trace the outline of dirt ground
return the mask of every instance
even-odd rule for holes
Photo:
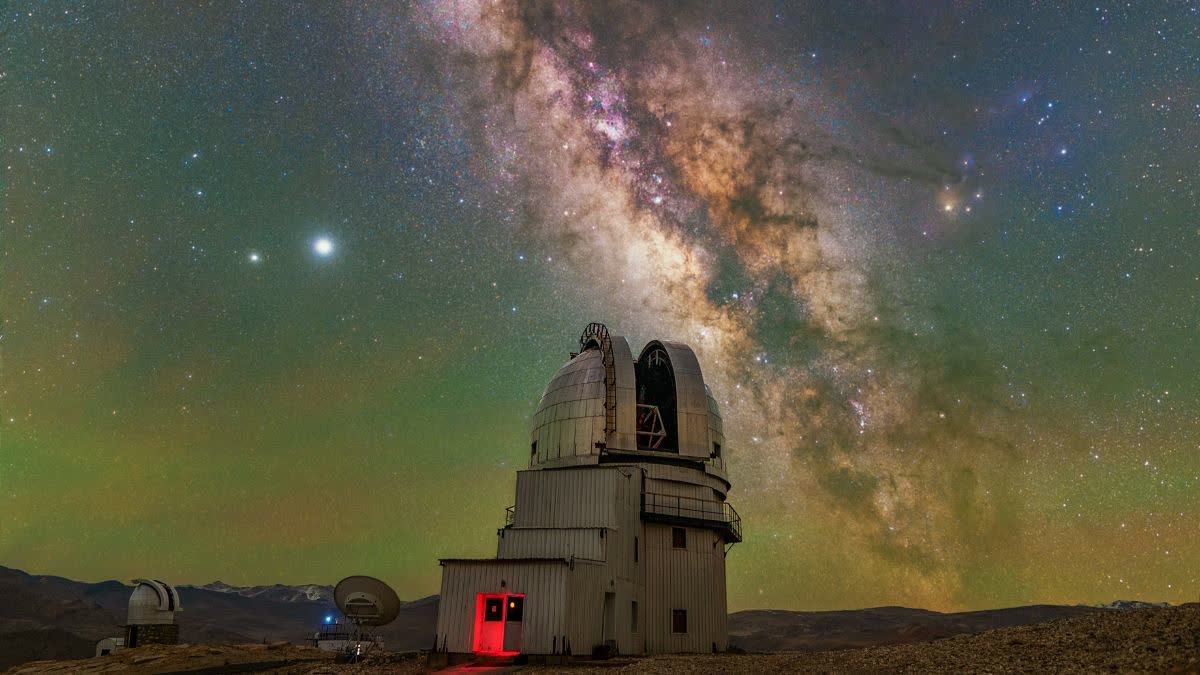
[[[1103,612],[1075,618],[918,643],[836,651],[758,655],[670,656],[644,658],[614,670],[606,668],[572,669],[576,672],[669,673],[742,673],[759,675],[784,672],[819,673],[860,672],[941,673],[1054,672],[1167,672],[1200,673],[1200,604],[1194,603],[1177,607]]]
[[[624,659],[565,667],[519,666],[504,670],[538,673],[743,673],[756,675],[784,672],[821,673],[852,672],[946,673],[1051,672],[1155,672],[1200,673],[1200,603],[1176,607],[1100,612],[1070,619],[917,643],[825,652],[736,655],[687,655]],[[280,643],[269,645],[202,645],[150,646],[120,651],[111,656],[74,661],[46,661],[23,664],[7,672],[25,675],[52,673],[187,673],[202,675],[242,672],[268,672],[298,674],[386,673],[401,674],[425,672],[423,657],[415,655],[385,655],[360,664],[337,664],[330,653]]]

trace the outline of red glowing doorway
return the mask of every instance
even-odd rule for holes
[[[494,656],[515,656],[521,652],[524,594],[491,594],[477,593],[474,627],[473,653]]]

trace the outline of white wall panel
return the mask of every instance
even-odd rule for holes
[[[565,561],[518,561],[484,560],[480,561],[444,561],[437,628],[438,647],[455,654],[472,652],[477,593],[508,593],[525,595],[523,623],[524,651],[528,653],[552,654],[556,643],[554,638],[566,635],[566,618],[567,576],[570,571]]]
[[[646,539],[647,578],[643,638],[647,652],[710,652],[714,643],[720,651],[727,647],[727,616],[724,549],[722,540],[712,530],[687,527],[687,549],[676,549],[672,547],[671,524],[645,523],[643,531]],[[688,614],[688,632],[683,634],[672,633],[672,609],[685,609]]]
[[[603,528],[570,529],[552,528],[513,528],[500,529],[497,558],[527,558],[536,557],[574,558],[602,561],[606,560],[607,543],[610,538],[608,531]]]
[[[620,470],[616,468],[587,467],[546,470],[528,470],[517,472],[516,527],[596,527],[617,528],[617,523],[614,516],[614,502]]]

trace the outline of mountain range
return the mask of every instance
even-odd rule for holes
[[[326,602],[332,605],[334,587],[327,585],[307,584],[292,586],[279,584],[242,587],[229,585],[219,581],[215,581],[208,584],[197,586],[180,586],[180,588],[192,588],[201,590],[235,594],[244,597],[257,598],[282,602]]]
[[[813,651],[916,642],[1072,617],[1090,613],[1157,605],[1132,601],[1118,601],[1101,607],[1041,605],[968,612],[948,613],[900,607],[887,607],[834,611],[746,610],[729,615],[730,647],[752,652]],[[132,586],[116,581],[89,583],[53,576],[38,576],[0,565],[0,670],[31,660],[77,658],[92,656],[97,639],[121,635]],[[338,614],[332,599],[333,586],[314,584],[290,586],[280,584],[240,587],[217,581],[205,585],[179,585],[182,612],[177,616],[182,643],[304,642],[313,635],[325,617]],[[389,650],[408,651],[432,646],[439,598],[431,596],[403,603],[397,620],[378,630]]]

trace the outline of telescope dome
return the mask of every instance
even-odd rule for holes
[[[178,593],[175,588],[161,581],[146,579],[135,579],[135,587],[128,604],[128,625],[147,625],[170,624],[174,622],[174,613],[181,610]]]
[[[530,466],[596,463],[604,454],[650,456],[668,459],[675,455],[721,467],[724,438],[719,406],[704,381],[699,362],[691,348],[682,343],[654,340],[647,344],[635,361],[626,338],[610,334],[603,324],[590,323],[579,339],[579,350],[552,377],[541,398],[532,419],[530,433]]]

